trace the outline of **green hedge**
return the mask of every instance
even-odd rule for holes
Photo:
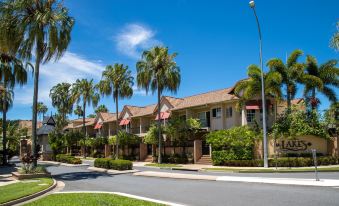
[[[212,152],[212,159],[213,165],[218,166],[227,166],[248,167],[262,167],[263,165],[263,160],[230,160],[221,156],[221,154],[216,151]],[[289,157],[285,157],[283,158],[277,158],[277,160],[273,159],[269,159],[269,167],[276,167],[274,166],[283,167],[305,167],[314,166],[314,162],[312,158],[305,157],[298,157],[300,158],[295,157],[287,158]],[[337,157],[323,156],[325,157],[318,157],[317,160],[317,164],[320,165],[334,165],[339,164],[339,158]]]
[[[133,168],[133,164],[131,161],[127,160],[116,160],[108,158],[97,158],[94,162],[94,166],[96,167],[108,169],[119,170],[130,170]]]
[[[163,163],[180,164],[185,164],[189,163],[188,156],[184,154],[183,155],[177,154],[173,154],[169,155],[163,155],[162,157],[162,161]],[[158,156],[153,157],[157,160],[158,158]]]
[[[56,154],[56,161],[64,163],[73,164],[82,164],[82,160],[73,156],[69,155],[62,154],[58,154],[57,156]]]

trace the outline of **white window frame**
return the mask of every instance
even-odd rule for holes
[[[228,107],[226,108],[225,117],[228,118],[232,118],[233,116],[233,107]]]
[[[256,117],[256,110],[254,109],[249,109],[251,110],[246,110],[246,119],[248,123],[253,123],[255,121]]]

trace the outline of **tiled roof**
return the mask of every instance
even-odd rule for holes
[[[292,100],[291,99],[291,104],[294,105],[301,103],[304,99],[302,98],[297,98]]]
[[[204,93],[196,95],[183,98],[182,97],[183,100],[179,105],[172,109],[173,110],[177,110],[192,107],[198,106],[215,103],[231,100],[235,99],[239,99],[233,94],[231,94],[232,89],[233,91],[233,86],[232,88],[228,88]]]
[[[100,114],[103,119],[104,122],[109,122],[116,121],[116,113],[109,113],[101,112]],[[117,114],[120,115],[120,114],[121,113]]]
[[[132,114],[132,117],[138,117],[142,116],[149,115],[153,114],[153,111],[156,106],[156,104],[151,104],[153,105],[149,105],[142,107],[133,106],[129,106],[128,108]]]
[[[22,128],[26,128],[31,129],[32,127],[32,121],[30,120],[19,120],[19,127]],[[37,122],[37,126],[39,129],[42,125],[42,122],[40,121]]]

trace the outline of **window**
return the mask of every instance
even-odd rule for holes
[[[207,121],[206,112],[202,112],[198,114],[198,118],[200,121],[202,127],[208,127]]]
[[[186,120],[186,115],[182,115],[178,118],[181,120]]]
[[[212,116],[213,118],[217,118],[221,117],[221,108],[215,108],[213,109],[212,110]]]
[[[250,123],[254,122],[255,118],[255,110],[253,109],[251,110],[247,110],[247,114],[246,119],[247,117],[247,122]]]
[[[233,110],[232,112],[232,107],[228,107],[227,109],[226,107],[226,118],[231,118],[232,116]]]

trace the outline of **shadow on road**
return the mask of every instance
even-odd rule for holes
[[[106,174],[102,173],[88,172],[72,172],[70,173],[66,173],[55,175],[53,175],[53,179],[54,178],[58,180],[71,181],[83,180],[88,179],[95,179],[99,177],[106,176],[112,177],[111,176],[111,175]]]

